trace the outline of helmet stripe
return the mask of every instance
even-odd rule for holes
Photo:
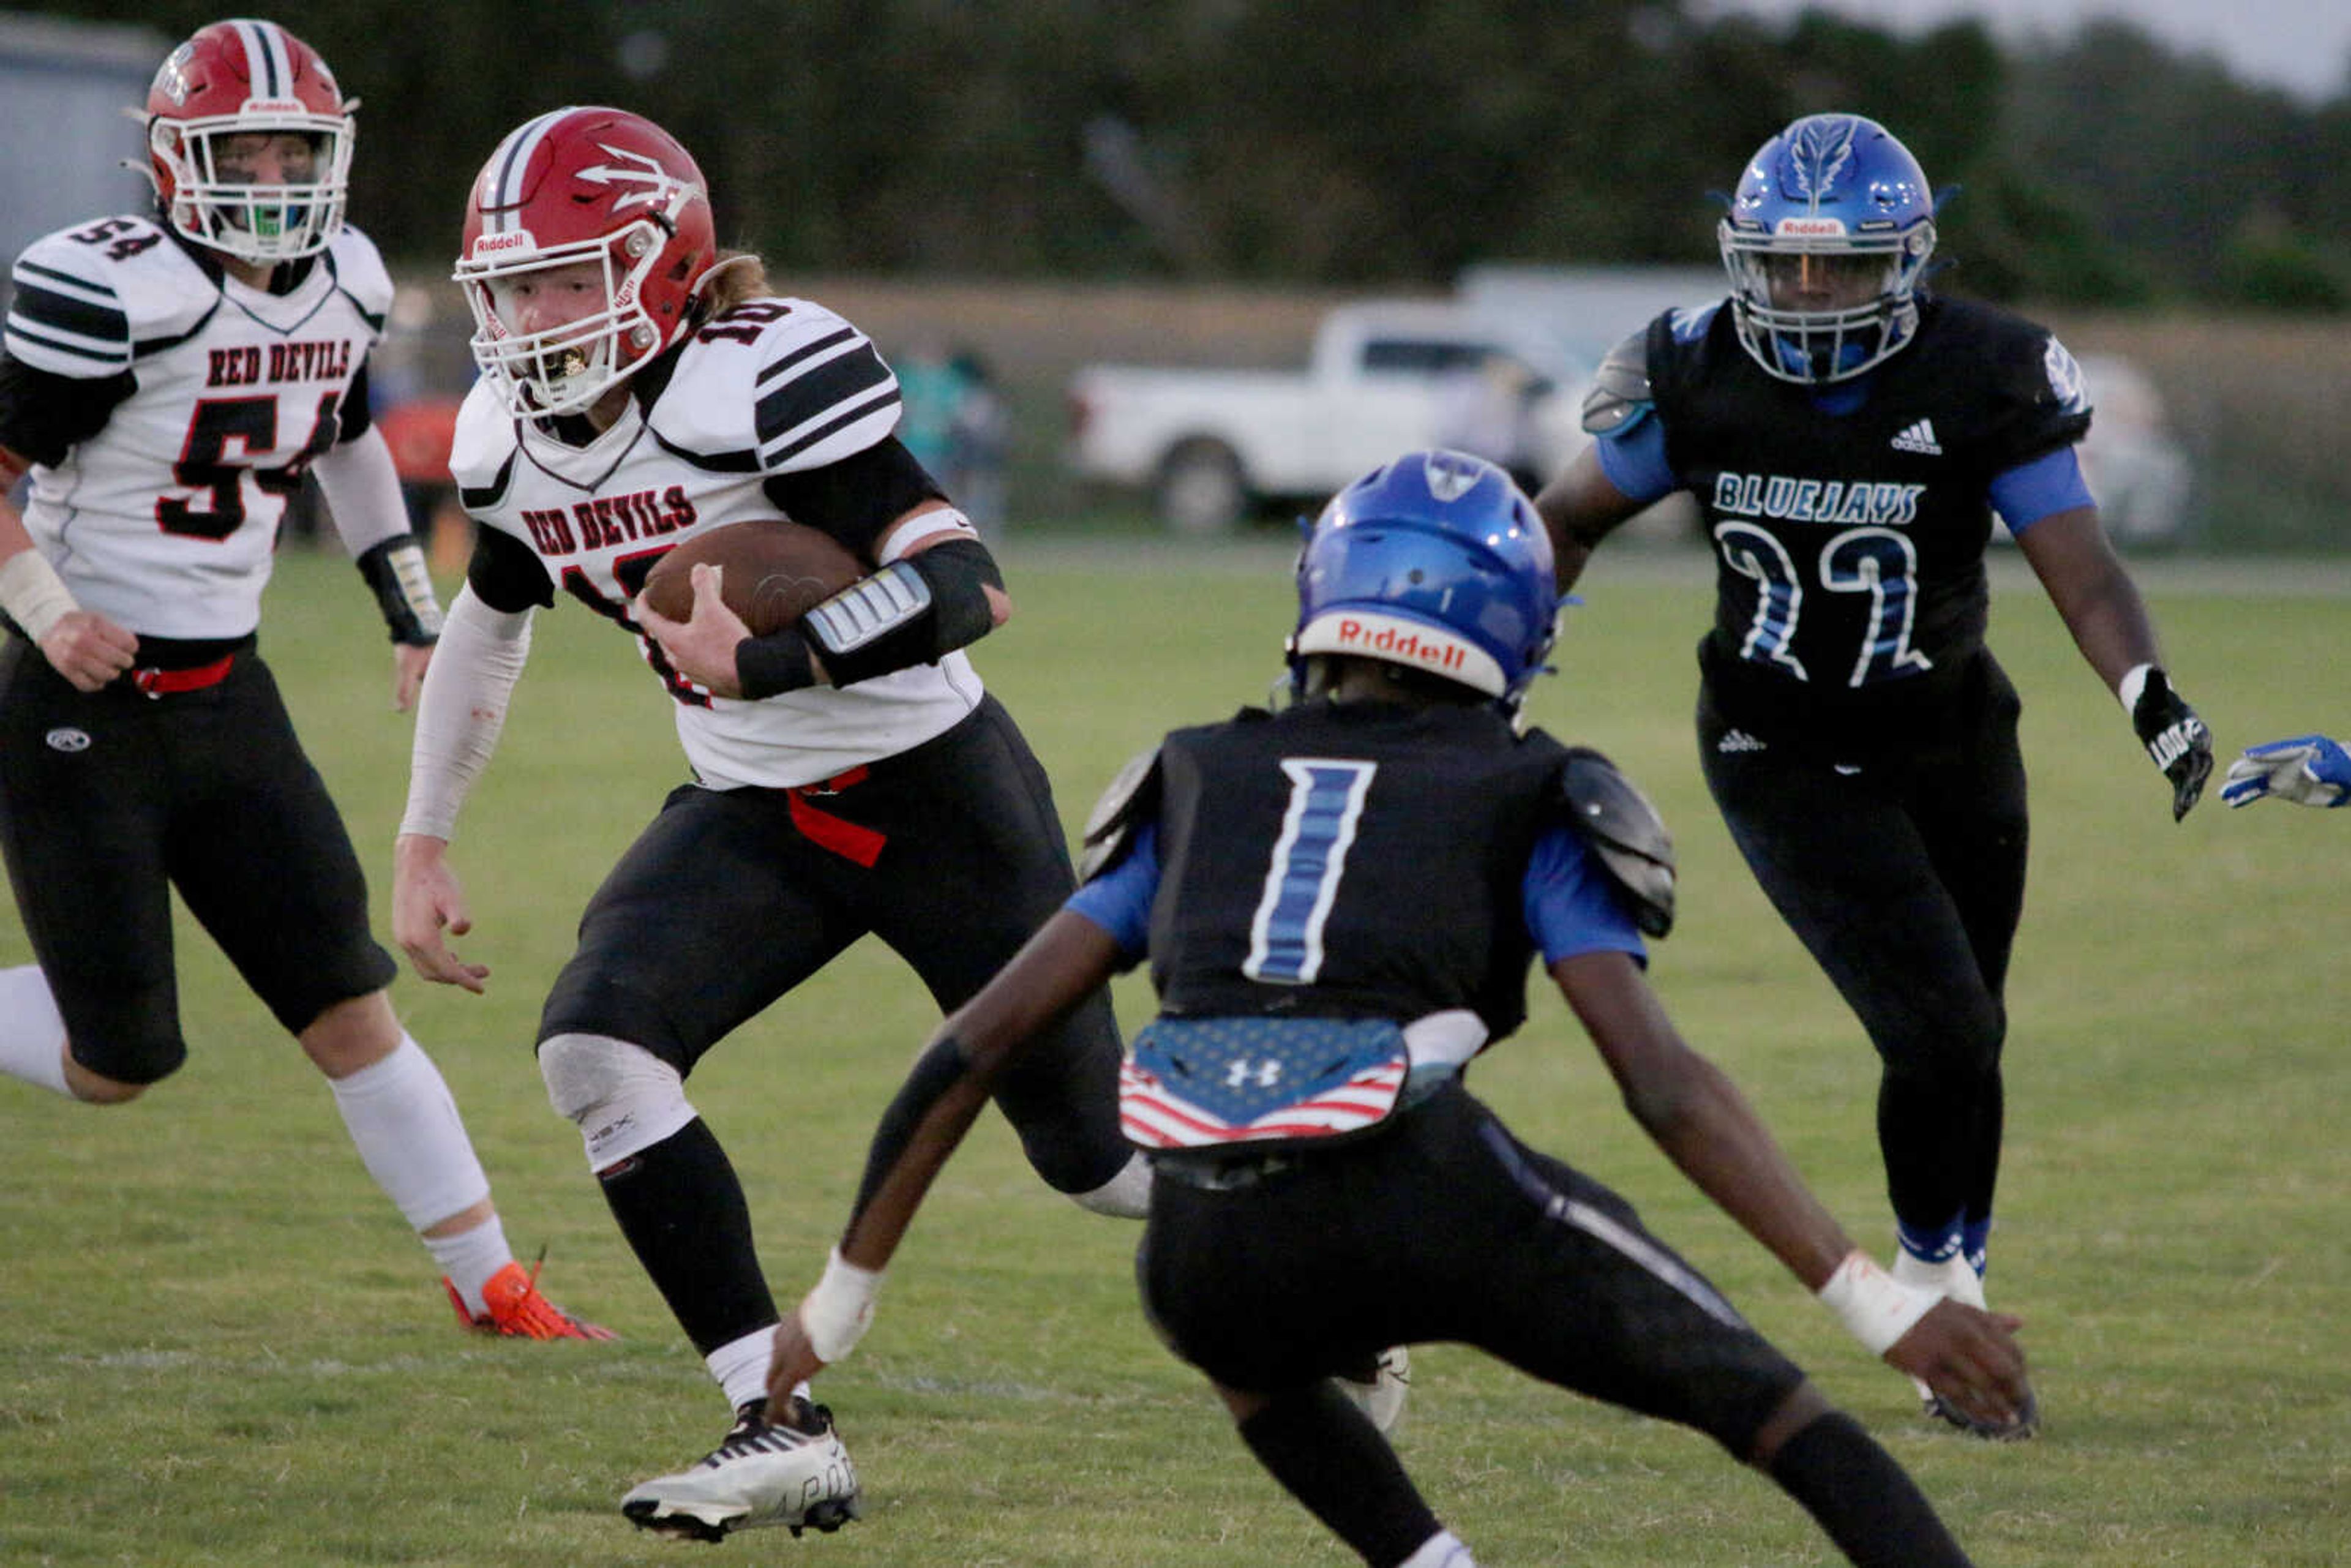
[[[292,74],[281,29],[272,22],[240,20],[234,23],[246,51],[250,97],[259,99],[279,99],[292,95]]]
[[[569,107],[543,114],[514,130],[489,161],[479,194],[485,233],[501,233],[518,226],[524,178],[537,148],[558,121],[574,110]]]

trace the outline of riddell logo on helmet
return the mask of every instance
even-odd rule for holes
[[[248,99],[242,106],[241,112],[249,115],[306,115],[310,112],[308,106],[296,99]]]
[[[536,249],[535,238],[528,230],[515,230],[499,233],[479,235],[474,244],[472,253],[475,257],[511,251]]]
[[[1829,217],[1790,217],[1782,218],[1773,231],[1780,235],[1796,237],[1843,236],[1847,231],[1842,220]]]
[[[1352,616],[1342,616],[1336,627],[1336,653],[1376,657],[1410,664],[1445,674],[1458,673],[1466,664],[1465,649],[1452,639],[1409,630],[1393,622],[1375,625]]]

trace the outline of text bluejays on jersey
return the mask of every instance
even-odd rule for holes
[[[1834,525],[1847,524],[1906,525],[1916,519],[1918,502],[1928,486],[1922,484],[1802,479],[1785,476],[1724,472],[1717,475],[1711,504],[1722,514]]]

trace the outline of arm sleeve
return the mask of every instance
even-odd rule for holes
[[[64,461],[73,447],[97,434],[107,424],[115,408],[138,390],[134,375],[127,370],[94,378],[70,377],[43,371],[0,350],[0,445],[35,463],[52,467]]]
[[[1990,484],[1989,499],[2012,535],[2022,535],[2030,525],[2046,517],[2095,504],[2081,470],[2075,447],[2067,444],[1999,474]]]
[[[908,511],[925,501],[946,498],[938,484],[893,434],[831,465],[770,476],[764,486],[768,497],[793,520],[823,529],[868,559],[876,557],[875,543],[883,532]]]
[[[522,541],[491,526],[476,525],[474,550],[467,569],[467,585],[486,607],[503,612],[518,612],[533,607],[549,607],[554,603],[552,580],[535,552]]]
[[[461,590],[447,615],[439,645],[428,667],[418,706],[408,800],[400,831],[450,840],[466,796],[495,751],[514,688],[528,659],[533,612],[500,612],[482,601],[468,587]]]
[[[1572,828],[1563,825],[1548,828],[1537,841],[1521,887],[1526,925],[1548,966],[1566,957],[1596,951],[1622,951],[1646,965],[1646,945],[1637,928],[1616,896],[1607,877],[1591,862],[1590,852]]]
[[[1655,501],[1680,487],[1667,458],[1665,432],[1661,421],[1652,413],[1650,417],[1635,419],[1596,440],[1596,452],[1603,473],[1620,493],[1634,501]]]
[[[339,406],[337,442],[346,444],[356,442],[373,428],[373,414],[369,381],[368,361],[362,361]]]
[[[381,434],[371,428],[360,439],[345,441],[316,457],[312,465],[337,530],[348,552],[356,559],[379,544],[411,534],[410,522],[389,448]]]
[[[1065,903],[1064,907],[1100,926],[1118,945],[1126,968],[1139,963],[1147,954],[1150,915],[1160,879],[1155,824],[1146,823],[1137,829],[1129,849],[1114,866],[1081,886]]]

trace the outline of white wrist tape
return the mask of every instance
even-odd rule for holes
[[[1874,1355],[1883,1355],[1943,1298],[1937,1292],[1896,1281],[1858,1248],[1846,1255],[1826,1283],[1817,1292],[1819,1298]]]
[[[2135,716],[2137,706],[2149,675],[2158,667],[2150,662],[2133,667],[2123,676],[2116,688],[2116,694],[2126,712]]]
[[[531,612],[499,612],[479,601],[469,587],[463,588],[449,611],[420,696],[413,745],[409,797],[400,831],[451,840],[463,802],[496,747],[514,687],[528,657]]]
[[[57,621],[80,608],[67,587],[37,549],[25,549],[0,564],[0,605],[37,645]]]
[[[853,1350],[872,1321],[876,1295],[883,1276],[881,1270],[869,1270],[846,1262],[836,1246],[831,1251],[823,1275],[800,1305],[800,1316],[812,1351],[828,1364],[841,1361]]]

